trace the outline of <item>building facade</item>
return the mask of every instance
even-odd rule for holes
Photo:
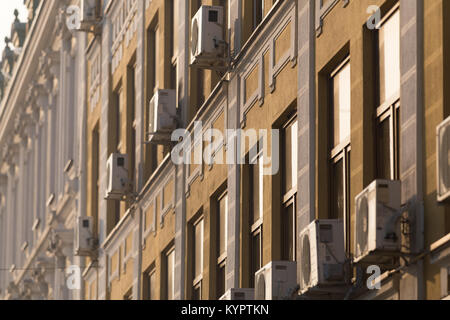
[[[448,153],[441,159],[441,145],[436,143],[436,129],[450,114],[448,103],[450,29],[445,19],[450,15],[450,5],[444,0],[207,0],[143,0],[89,1],[97,6],[95,23],[71,25],[81,1],[25,1],[31,13],[28,23],[14,22],[10,43],[2,56],[0,124],[1,163],[0,192],[0,249],[0,296],[6,299],[169,300],[217,300],[240,288],[254,289],[252,295],[282,299],[449,299],[450,233],[449,207],[440,191],[441,172],[447,172]],[[358,262],[360,222],[360,194],[376,180],[401,181],[401,191],[393,197],[402,205],[379,228],[392,228],[398,250],[387,255],[383,251],[369,264]],[[223,41],[214,44],[223,48],[222,65],[192,66],[193,38],[192,21],[203,4],[223,8],[218,17],[208,16],[223,27]],[[150,100],[163,89],[176,93],[176,128],[185,130],[181,141],[155,142],[150,123],[154,122]],[[303,233],[316,221],[338,222],[330,238],[340,239],[342,259],[324,252],[324,257],[340,263],[318,260],[317,284],[305,287],[306,273],[311,272],[311,258],[335,244],[319,226],[320,245],[306,256]],[[127,194],[120,198],[111,198],[111,154],[125,158]],[[280,295],[266,279],[261,289],[261,272],[292,268],[294,276]],[[78,249],[83,218],[92,223],[89,252],[81,254]],[[380,269],[380,287],[369,287],[372,266]],[[71,268],[78,267],[81,281],[75,289],[68,284],[78,273]],[[188,161],[175,161],[180,144]],[[209,151],[212,161],[202,156]]]
[[[25,2],[30,16],[25,24],[16,19],[2,57],[1,80],[1,141],[2,149],[1,172],[1,247],[0,254],[1,266],[0,277],[1,297],[8,299],[72,299],[78,296],[66,286],[66,267],[80,264],[73,252],[75,218],[86,211],[80,206],[82,184],[80,179],[82,139],[84,94],[83,71],[85,45],[82,36],[74,35],[66,28],[63,6],[69,2],[30,0]]]

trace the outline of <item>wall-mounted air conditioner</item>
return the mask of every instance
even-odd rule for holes
[[[449,117],[437,127],[437,201],[442,202],[450,198],[450,135],[450,117]]]
[[[354,243],[355,249],[354,262],[373,263],[379,265],[384,263],[382,257],[387,257],[386,263],[391,263],[391,257],[392,253],[400,252],[401,246],[401,235],[399,222],[401,206],[401,181],[380,180],[376,180],[360,194],[355,198],[356,208],[356,219],[354,227]]]
[[[129,194],[130,190],[128,170],[128,156],[120,154],[114,153],[109,157],[107,164],[107,185],[105,199],[108,200],[124,200],[124,197]]]
[[[156,144],[165,144],[170,140],[170,136],[177,126],[177,115],[176,92],[175,90],[157,90],[150,102],[149,107],[149,140],[148,142]]]
[[[191,29],[191,57],[190,62],[191,64],[201,68],[210,68],[221,63],[220,59],[224,57],[223,35],[224,21],[223,8],[218,6],[212,6],[202,5],[192,20]]]
[[[289,300],[296,291],[297,285],[297,263],[288,261],[275,261],[268,264],[257,272],[255,275],[255,300]]]
[[[91,256],[95,248],[95,243],[93,233],[93,217],[77,217],[77,223],[75,233],[75,247],[74,245],[75,256]]]
[[[346,278],[345,265],[346,261],[344,237],[344,229],[342,220],[317,220],[312,223],[301,233],[300,242],[300,267],[300,290],[302,294],[306,293],[310,291],[325,289],[334,286],[339,286],[346,283]]]
[[[81,17],[80,21],[81,23],[81,27],[84,28],[90,27],[98,23],[100,19],[100,1],[96,0],[81,0]]]
[[[254,299],[255,293],[254,289],[230,289],[218,300],[229,301],[250,301]]]

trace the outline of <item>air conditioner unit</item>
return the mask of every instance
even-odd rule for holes
[[[192,20],[191,29],[191,55],[190,64],[203,68],[208,68],[221,63],[221,59],[224,55],[223,44],[224,21],[223,8],[218,6],[212,6],[202,5]]]
[[[401,181],[376,180],[360,194],[355,198],[356,208],[356,219],[354,229],[355,249],[354,262],[375,263],[379,265],[386,263],[391,263],[393,257],[386,257],[394,253],[400,252],[401,246],[401,239],[400,226],[398,222],[401,206]],[[386,261],[382,260],[384,255],[387,259]]]
[[[450,198],[450,135],[450,117],[449,117],[437,127],[437,199],[440,203]]]
[[[345,265],[346,261],[344,237],[344,229],[342,220],[317,220],[312,223],[301,233],[300,240],[300,290],[302,294],[309,292],[318,291],[334,286],[340,286],[346,283]]]
[[[130,190],[129,186],[128,165],[128,156],[120,154],[114,153],[109,157],[107,164],[107,188],[105,198],[107,200],[123,200]]]
[[[288,261],[278,261],[269,263],[255,274],[255,300],[288,300],[295,293],[297,285],[297,263]]]
[[[93,226],[93,217],[77,217],[77,224],[75,232],[75,256],[90,256],[94,249]]]
[[[250,301],[254,299],[255,294],[255,290],[253,289],[230,289],[218,300],[229,301]]]
[[[81,17],[80,22],[81,20],[82,27],[87,27],[91,26],[99,21],[99,15],[100,17],[99,10],[99,1],[97,0],[81,0]]]
[[[170,136],[177,126],[176,90],[157,90],[150,102],[149,107],[149,142],[157,144],[164,144],[170,141]]]

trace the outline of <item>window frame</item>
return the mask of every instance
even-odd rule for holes
[[[203,284],[204,262],[204,235],[205,228],[204,222],[204,218],[202,215],[191,224],[192,228],[193,240],[193,245],[192,250],[193,248],[192,271],[192,297],[196,291],[199,290],[199,296],[201,301],[203,290]],[[196,229],[199,224],[201,224],[201,231],[200,256],[200,274],[198,275],[196,274],[197,262],[197,254],[196,249],[197,245],[196,240]]]
[[[331,72],[328,80],[330,89],[329,91],[330,99],[329,107],[330,119],[330,131],[329,135],[330,143],[330,149],[328,158],[329,168],[329,202],[331,205],[329,208],[329,215],[332,216],[333,212],[333,200],[335,185],[334,177],[335,167],[342,160],[342,173],[343,181],[341,181],[343,189],[343,209],[344,235],[346,251],[350,253],[350,211],[351,213],[350,204],[350,174],[351,138],[351,129],[349,136],[342,139],[338,145],[335,145],[334,133],[334,112],[335,108],[334,101],[334,78],[348,65],[350,68],[350,116],[351,114],[351,56],[347,55],[345,59]],[[351,117],[350,119],[350,127],[351,125]]]
[[[176,261],[175,252],[175,248],[176,247],[172,246],[164,252],[165,264],[163,267],[164,275],[163,279],[164,281],[164,296],[165,300],[171,301],[174,299],[175,293],[175,265]],[[172,288],[169,288],[169,272],[170,274],[169,267],[170,266],[169,259],[170,259],[173,254],[172,273]],[[168,293],[171,292],[171,294]]]
[[[376,94],[378,107],[376,108],[375,113],[376,132],[375,137],[376,141],[375,145],[376,155],[376,174],[377,178],[381,178],[378,144],[380,134],[381,126],[385,121],[389,121],[389,148],[390,152],[389,156],[390,172],[390,177],[382,177],[392,180],[400,180],[400,117],[401,103],[400,90],[399,90],[390,97],[386,97],[385,101],[381,101],[381,77],[380,73],[381,65],[380,40],[380,30],[395,14],[400,13],[400,4],[398,3],[391,9],[390,9],[377,26],[377,31],[375,39],[376,43],[377,75],[377,87]],[[402,32],[399,29],[399,34]],[[400,67],[400,60],[398,66]],[[401,85],[399,84],[399,89]]]
[[[281,220],[282,230],[282,245],[284,245],[284,241],[283,234],[285,226],[285,222],[288,217],[286,217],[288,209],[292,206],[293,231],[292,229],[293,240],[291,238],[293,252],[291,252],[293,258],[293,262],[297,260],[297,245],[296,241],[297,225],[296,217],[297,205],[298,183],[297,181],[292,181],[292,185],[290,190],[287,190],[287,185],[286,178],[288,174],[293,174],[286,172],[286,165],[283,169],[282,182],[282,215]],[[296,122],[298,131],[298,118],[296,112],[294,114],[290,116],[288,121],[282,126],[283,140],[283,153],[284,161],[286,161],[287,154],[287,150],[288,146],[286,144],[287,139],[286,137],[288,128],[293,127]],[[296,149],[297,153],[295,156],[297,160],[297,169],[298,171],[298,137],[299,136],[295,135],[297,140],[297,147]],[[294,170],[294,166],[291,164],[291,170]],[[284,256],[284,248],[282,248],[282,253]],[[293,141],[292,145],[296,144]],[[293,156],[291,153],[291,157]],[[298,175],[297,173],[295,177]]]
[[[250,232],[250,257],[251,261],[250,266],[251,272],[253,271],[258,272],[257,268],[254,266],[255,262],[253,259],[255,254],[254,241],[259,235],[259,263],[260,269],[263,265],[263,230],[264,212],[263,208],[264,200],[264,184],[263,165],[264,165],[263,158],[263,153],[261,149],[252,160],[249,158],[250,188],[251,203],[250,210],[249,220]],[[259,199],[258,197],[259,205],[259,218],[255,220],[254,217],[255,214],[254,203],[255,200],[253,196],[254,192],[254,175],[255,173],[254,166],[258,166],[259,180],[259,185],[258,183],[259,191]],[[254,274],[250,277],[254,283]]]
[[[265,5],[265,1],[263,0],[253,0],[252,3],[252,31],[255,31],[262,22],[264,19]],[[260,1],[261,5],[260,19],[258,19],[259,17],[257,10],[259,6],[256,4]]]

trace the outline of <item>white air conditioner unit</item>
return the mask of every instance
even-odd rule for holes
[[[302,294],[309,292],[318,291],[334,286],[340,286],[346,283],[345,265],[346,261],[344,237],[344,229],[342,220],[317,220],[312,223],[301,233],[300,242],[300,290]]]
[[[191,29],[191,56],[190,63],[201,68],[208,68],[221,63],[223,61],[224,51],[223,41],[224,21],[223,8],[218,6],[212,6],[202,5],[192,20]]]
[[[449,117],[437,127],[437,199],[440,203],[450,198],[450,132],[450,117]]]
[[[93,227],[93,217],[77,217],[77,224],[75,232],[75,256],[90,256],[94,250]]]
[[[99,1],[97,0],[81,0],[81,17],[80,22],[81,20],[82,27],[87,27],[92,25],[98,22],[99,20]]]
[[[157,90],[150,102],[149,107],[149,142],[157,144],[164,144],[170,141],[171,133],[177,128],[177,123],[176,90]]]
[[[401,241],[400,224],[398,223],[401,207],[401,181],[377,180],[356,197],[355,201],[356,205],[356,217],[354,233],[355,249],[354,262],[375,263],[379,265],[392,262],[392,253],[400,252],[401,246]],[[386,261],[383,260],[383,256],[387,257]]]
[[[105,198],[107,200],[123,200],[125,196],[129,193],[130,189],[129,184],[128,161],[128,156],[120,154],[114,153],[109,157],[107,164],[107,188]]]
[[[250,301],[254,299],[255,294],[255,290],[253,289],[230,289],[218,300],[229,301]]]
[[[281,261],[276,262],[274,261],[269,263],[255,274],[255,300],[288,300],[296,292],[297,282],[297,262]]]

